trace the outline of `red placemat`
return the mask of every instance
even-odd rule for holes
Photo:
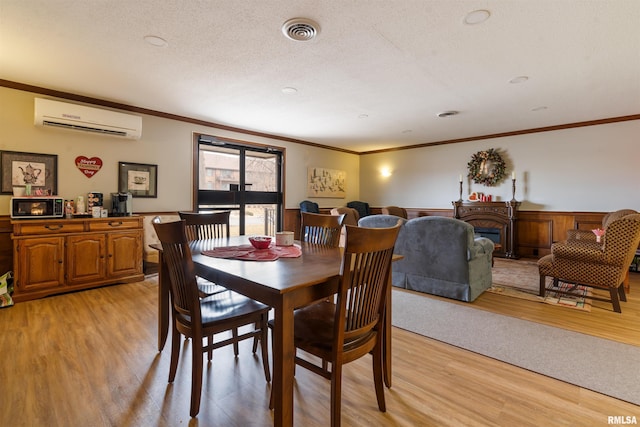
[[[211,250],[202,251],[203,255],[220,258],[260,261],[273,261],[279,258],[293,258],[301,256],[301,249],[298,245],[288,246],[275,246],[273,245],[266,249],[256,249],[250,245],[241,245],[237,246],[218,247]]]

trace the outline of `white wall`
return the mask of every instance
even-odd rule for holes
[[[306,167],[321,167],[344,170],[347,174],[347,199],[314,199],[323,207],[331,207],[344,204],[346,200],[358,199],[359,156],[320,148],[227,131],[151,116],[143,115],[142,139],[138,140],[128,140],[88,133],[34,126],[34,98],[40,96],[32,93],[0,87],[0,150],[17,151],[58,155],[58,194],[65,198],[74,198],[92,191],[102,192],[108,197],[109,193],[118,191],[118,161],[158,165],[158,198],[134,198],[133,208],[135,212],[191,210],[191,198],[192,178],[191,164],[192,154],[192,136],[194,132],[203,133],[286,148],[285,205],[288,209],[298,207],[298,203],[306,198]],[[76,168],[74,160],[77,156],[98,157],[103,160],[103,167],[95,176],[88,178]],[[9,211],[9,195],[0,195],[0,215],[7,215]]]
[[[451,202],[459,198],[459,175],[464,174],[463,199],[472,191],[492,194],[495,200],[510,200],[512,196],[511,171],[516,168],[516,199],[522,202],[522,210],[603,212],[624,208],[640,209],[640,176],[638,172],[640,164],[640,120],[624,122],[453,144],[360,156],[360,197],[374,206],[395,205],[410,207],[451,208]],[[506,163],[508,175],[504,181],[494,188],[472,183],[466,178],[467,164],[474,153],[490,148],[498,149]],[[384,167],[391,169],[393,174],[387,178],[381,177],[380,170]]]
[[[158,164],[158,198],[134,198],[134,212],[187,210],[191,208],[191,183],[192,133],[199,132],[286,148],[285,207],[294,209],[306,197],[306,172],[308,167],[322,167],[347,171],[347,195],[345,199],[313,198],[322,207],[340,206],[351,200],[365,200],[373,206],[396,205],[418,208],[451,208],[451,201],[459,198],[458,176],[466,173],[466,164],[475,152],[492,148],[500,149],[507,164],[508,176],[497,188],[472,184],[465,178],[463,198],[471,191],[482,191],[499,200],[511,200],[511,171],[514,166],[517,174],[516,199],[522,201],[521,209],[551,211],[589,211],[604,212],[622,208],[640,209],[640,181],[638,173],[640,120],[556,131],[359,156],[305,145],[285,142],[150,116],[143,115],[143,138],[135,141],[58,129],[35,127],[33,121],[33,93],[0,87],[0,150],[58,154],[58,194],[67,199],[93,191],[108,193],[117,191],[117,169],[119,161]],[[102,158],[104,166],[93,178],[87,178],[75,167],[74,160],[79,155]],[[8,215],[9,195],[0,195],[0,215]],[[387,165],[393,172],[389,178],[382,178],[378,170]]]

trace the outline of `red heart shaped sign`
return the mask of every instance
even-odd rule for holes
[[[86,176],[90,178],[96,174],[101,168],[103,164],[102,160],[96,157],[88,158],[84,156],[78,156],[75,160],[76,165],[79,170]]]

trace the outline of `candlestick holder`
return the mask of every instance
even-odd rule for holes
[[[514,177],[512,180],[512,197],[511,201],[514,202],[516,201],[515,197],[516,187],[516,180]]]
[[[463,183],[461,180],[459,183],[459,201],[462,201]]]

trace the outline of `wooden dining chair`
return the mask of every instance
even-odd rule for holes
[[[224,238],[230,236],[230,211],[221,211],[223,212],[207,213],[178,212],[181,219],[185,221],[185,229],[188,241],[217,238]],[[198,288],[200,292],[200,296],[203,298],[226,290],[226,288],[198,276]]]
[[[230,236],[230,210],[210,213],[178,212],[181,219],[185,221],[185,232],[189,241],[219,238],[225,238]],[[227,290],[224,286],[210,281],[197,275],[197,284],[201,298],[206,298],[216,294]],[[237,339],[233,344],[234,354],[236,358],[239,354],[239,347]],[[253,345],[253,352],[256,352],[259,340],[256,336]],[[237,337],[238,333],[237,328],[233,328],[232,333],[233,337]],[[208,360],[212,359],[212,348],[208,353]],[[212,340],[213,336],[208,339]]]
[[[383,362],[383,335],[385,302],[389,290],[391,265],[394,246],[400,228],[400,224],[390,228],[371,228],[347,226],[346,244],[343,255],[337,298],[333,300],[326,300],[297,309],[294,313],[294,347],[322,359],[322,366],[317,365],[306,359],[296,355],[296,364],[331,380],[331,425],[335,427],[340,425],[341,404],[341,382],[343,365],[372,353],[374,382],[379,411],[386,412],[384,393]]]
[[[340,240],[340,235],[342,228],[342,224],[345,214],[337,215],[330,215],[301,212],[301,230],[300,237],[301,241],[316,244],[324,245],[334,247],[338,247]]]
[[[265,378],[268,383],[271,379],[268,360],[267,335],[267,321],[270,307],[229,290],[217,293],[205,299],[200,298],[196,280],[195,270],[186,233],[185,220],[174,222],[153,224],[162,246],[163,258],[169,278],[172,306],[172,338],[169,382],[173,382],[177,371],[180,349],[180,334],[192,339],[192,381],[190,415],[194,418],[199,412],[202,384],[203,364],[202,353],[247,339],[259,337]],[[241,335],[215,342],[211,339],[205,347],[203,341],[204,337],[212,337],[216,334],[251,324],[256,325],[253,329]]]

